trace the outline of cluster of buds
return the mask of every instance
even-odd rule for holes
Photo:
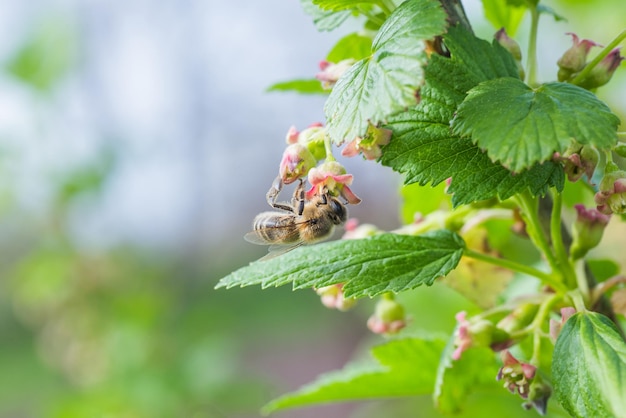
[[[545,415],[547,407],[548,400],[552,392],[551,388],[537,373],[537,368],[529,363],[519,362],[507,349],[501,353],[503,365],[499,371],[497,377],[497,381],[504,380],[504,387],[512,393],[517,393],[526,401],[523,405],[524,408],[529,409],[534,407],[540,414]]]
[[[605,215],[626,213],[626,171],[618,170],[615,171],[607,172],[599,185],[599,191],[595,194],[594,198],[598,211]]]
[[[575,33],[568,33],[572,38],[573,44],[562,56],[557,62],[559,69],[557,76],[559,81],[570,81],[574,78],[584,69],[587,64],[587,57],[591,48],[595,46],[601,46],[593,41],[586,39],[581,40]],[[594,89],[608,83],[616,69],[624,58],[620,54],[620,49],[616,48],[611,51],[581,80],[577,80],[577,85],[586,89]]]
[[[367,324],[368,327],[373,333],[385,335],[392,335],[397,333],[407,325],[408,321],[404,307],[394,299],[393,295],[389,294],[384,294],[376,305],[374,314],[368,319]]]
[[[508,51],[509,51],[515,60],[521,80],[525,79],[525,72],[522,63],[522,56],[521,49],[518,43],[513,39],[509,37],[504,28],[501,28],[494,36],[495,40],[503,47]]]
[[[279,167],[279,179],[282,184],[289,184],[307,177],[311,187],[306,193],[307,200],[316,195],[327,193],[335,197],[341,195],[349,204],[357,204],[361,201],[351,190],[348,186],[352,183],[353,177],[342,165],[327,155],[325,142],[327,133],[322,124],[316,123],[301,132],[297,131],[294,126],[289,129],[286,136],[287,147],[284,152]],[[326,158],[325,163],[317,164]],[[280,186],[275,188],[279,190]]]
[[[598,164],[600,157],[598,150],[594,147],[589,145],[582,145],[574,141],[563,154],[555,153],[553,157],[554,161],[559,161],[563,163],[565,172],[569,181],[574,182],[578,181],[584,175],[586,175],[588,180],[591,181],[593,174]]]

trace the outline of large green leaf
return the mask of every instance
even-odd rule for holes
[[[436,185],[447,179],[453,178],[448,191],[453,194],[453,202],[455,206],[495,197],[504,199],[527,189],[534,195],[543,194],[552,186],[562,189],[564,181],[563,171],[558,164],[547,162],[515,175],[501,165],[491,161],[488,156],[469,140],[454,134],[450,129],[450,123],[458,106],[462,103],[467,92],[482,81],[504,77],[517,76],[517,67],[511,55],[496,43],[491,44],[476,37],[459,27],[451,27],[443,39],[451,53],[451,58],[433,56],[425,70],[425,85],[421,91],[421,101],[418,106],[390,118],[388,126],[393,132],[391,143],[384,148],[381,163],[405,174],[405,184],[415,183]]]
[[[568,83],[547,83],[533,90],[517,78],[499,78],[486,81],[470,90],[464,101],[458,108],[453,123],[453,133],[460,136],[470,137],[479,147],[486,150],[492,161],[497,161],[514,171],[520,171],[535,164],[552,158],[554,152],[564,152],[574,140],[582,144],[589,144],[605,150],[617,142],[617,128],[619,120],[602,101],[589,91]]]
[[[383,234],[364,239],[352,240],[342,240],[305,247],[301,247],[275,258],[255,262],[232,273],[220,280],[217,286],[229,288],[237,286],[260,285],[264,288],[292,283],[295,289],[327,286],[340,283],[344,284],[343,290],[348,297],[372,296],[388,292],[399,292],[415,288],[421,285],[431,285],[439,277],[444,276],[456,267],[463,253],[465,242],[456,234],[446,230],[439,230],[419,236],[409,236],[393,234]]]
[[[579,312],[568,319],[563,327],[555,345],[552,368],[553,383],[557,399],[570,414],[577,417],[626,417],[626,344],[612,322],[605,316],[592,312]]]
[[[389,17],[381,27],[373,42],[371,55],[352,66],[337,82],[325,106],[329,135],[335,144],[340,145],[345,141],[364,134],[369,122],[376,124],[385,120],[390,115],[416,104],[416,93],[423,81],[423,72],[422,68],[426,61],[425,42],[444,32],[446,25],[446,16],[439,2],[435,0],[409,0],[399,6]]]
[[[422,395],[431,393],[435,380],[436,367],[445,343],[443,339],[423,338],[404,338],[390,341],[372,349],[372,355],[376,361],[359,364],[351,364],[341,370],[320,376],[313,382],[294,392],[285,395],[271,402],[264,408],[264,412],[269,413],[281,409],[323,403],[375,398]]]

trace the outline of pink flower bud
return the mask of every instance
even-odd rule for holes
[[[312,168],[317,164],[317,161],[306,146],[296,143],[288,146],[285,150],[283,154],[279,169],[279,175],[284,184],[289,184],[307,175]]]
[[[524,79],[525,75],[524,69],[521,62],[522,58],[521,50],[519,44],[513,39],[509,37],[504,28],[501,28],[495,35],[494,37],[502,47],[509,51],[515,60],[518,68],[520,79]]]
[[[298,131],[297,130],[295,126],[291,126],[288,131],[286,135],[286,143],[289,144],[295,144],[298,140],[298,139],[300,132]]]
[[[576,34],[572,33],[566,33],[572,36],[573,46],[569,48],[557,62],[559,67],[558,76],[558,81],[566,81],[572,78],[574,74],[579,72],[585,67],[588,54],[592,46],[598,46],[600,45],[588,39],[580,40]]]
[[[386,145],[390,142],[392,131],[384,128],[378,128],[371,124],[369,124],[364,137],[358,137],[346,145],[342,151],[342,156],[351,157],[361,153],[366,160],[377,160],[382,154],[381,145]]]
[[[609,215],[613,213],[618,214],[626,213],[626,171],[619,170],[606,173],[599,186],[599,191],[595,194],[594,198],[598,211],[604,214]]]
[[[319,66],[322,71],[316,74],[316,78],[322,82],[322,87],[325,89],[331,89],[342,75],[354,64],[355,60],[351,59],[347,59],[341,61],[337,63],[332,63],[324,60],[320,62]]]
[[[403,306],[397,302],[391,297],[384,296],[377,302],[374,314],[368,319],[367,324],[368,328],[374,333],[388,335],[397,333],[407,325],[407,320]]]
[[[566,307],[561,309],[561,319],[562,320],[558,321],[551,319],[549,323],[549,332],[550,338],[555,344],[562,327],[569,318],[576,313],[575,308],[571,307]]]
[[[613,74],[624,58],[620,54],[620,48],[618,47],[614,49],[593,68],[587,76],[577,84],[581,87],[587,89],[594,89],[608,83],[612,77]]]
[[[456,314],[457,326],[455,333],[455,339],[454,343],[455,349],[451,357],[454,360],[459,360],[463,352],[472,347],[487,347],[499,351],[509,347],[512,342],[507,333],[495,327],[493,323],[485,319],[478,317],[467,319],[467,315],[464,310]]]
[[[573,241],[570,250],[571,257],[575,260],[582,258],[589,250],[597,246],[601,241],[605,227],[609,223],[611,216],[602,213],[594,208],[586,209],[581,203],[574,206],[577,212],[577,218],[572,227],[572,233]]]
[[[317,289],[316,288],[316,292],[320,297],[322,304],[328,308],[343,311],[349,310],[351,308],[356,304],[356,299],[352,298],[345,298],[343,291],[343,284],[337,284],[335,285],[328,286]]]
[[[554,160],[563,162],[564,166],[564,170],[567,176],[569,181],[574,182],[578,181],[585,174],[590,181],[599,161],[600,155],[596,148],[592,146],[575,143],[564,152],[562,156],[555,152]]]
[[[328,161],[317,167],[313,168],[309,171],[308,180],[312,187],[306,194],[307,199],[311,200],[316,195],[327,193],[333,196],[341,195],[349,204],[358,204],[361,200],[352,192],[348,186],[352,183],[353,177],[351,174],[346,174],[345,168],[339,163],[335,161]]]

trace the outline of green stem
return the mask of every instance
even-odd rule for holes
[[[387,16],[388,16],[392,13],[395,8],[395,4],[389,0],[379,0],[377,3],[378,5],[385,14]]]
[[[581,292],[577,289],[573,291],[568,293],[568,295],[572,300],[575,307],[578,312],[584,312],[586,311],[586,307],[584,301],[583,294],[582,296]]]
[[[330,137],[329,135],[325,135],[324,140],[325,149],[326,155],[326,161],[331,162],[336,160],[333,155],[332,152],[332,147]]]
[[[537,39],[539,18],[540,14],[536,7],[530,7],[531,17],[531,24],[527,57],[527,84],[532,86],[536,83],[537,73]]]
[[[518,195],[520,206],[522,210],[522,215],[526,221],[528,234],[535,245],[546,258],[553,272],[559,272],[559,264],[546,237],[540,220],[538,214],[538,208],[537,199],[531,196],[529,192],[525,192]]]
[[[564,292],[568,289],[558,280],[557,280],[551,275],[535,268],[514,261],[496,257],[486,254],[474,251],[466,248],[463,255],[471,258],[482,261],[514,271],[526,274],[537,278],[546,284],[549,285],[555,289]]]
[[[541,354],[541,339],[543,336],[542,326],[550,313],[553,307],[561,298],[559,294],[554,294],[545,300],[541,305],[531,325],[532,330],[534,334],[533,337],[533,354],[529,364],[539,367],[539,363]]]
[[[386,21],[382,18],[361,7],[357,7],[357,11],[364,16],[374,23],[380,26]]]
[[[566,282],[569,287],[572,288],[576,286],[576,276],[564,245],[562,234],[561,226],[562,194],[552,188],[553,204],[550,224],[550,228],[552,243],[557,261],[560,266],[560,270],[563,274]]]
[[[605,57],[620,43],[626,38],[626,29],[625,29],[615,38],[592,60],[585,66],[583,70],[574,77],[569,83],[575,84],[579,84],[582,80],[586,78],[593,69]]]

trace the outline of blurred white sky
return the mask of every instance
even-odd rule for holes
[[[264,196],[277,171],[286,131],[291,124],[301,128],[323,119],[323,97],[263,92],[273,82],[314,76],[317,66],[341,34],[351,32],[349,25],[329,34],[317,31],[296,0],[219,2],[214,0],[126,1],[33,0],[28,2],[5,2],[0,13],[0,59],[6,63],[37,26],[52,16],[62,16],[78,36],[79,60],[72,73],[49,94],[42,96],[5,73],[0,76],[0,148],[3,164],[10,165],[23,207],[35,210],[48,198],[50,178],[98,153],[104,143],[114,143],[121,151],[120,164],[97,205],[85,205],[74,221],[77,237],[86,245],[99,245],[125,241],[138,242],[158,247],[193,251],[208,246],[214,258],[250,246],[240,238],[249,229],[252,217],[266,207]],[[365,200],[359,207],[350,208],[354,216],[390,229],[397,224],[397,175],[385,168],[358,158],[346,161],[348,169],[356,174],[353,190]],[[552,56],[541,69],[546,79],[553,78],[556,59],[571,41],[562,33],[574,30],[573,23],[556,23],[546,16],[540,29],[540,52]],[[489,38],[494,31],[483,23],[478,0],[466,2],[467,11],[480,36]],[[616,34],[608,33],[598,42],[607,42]]]

